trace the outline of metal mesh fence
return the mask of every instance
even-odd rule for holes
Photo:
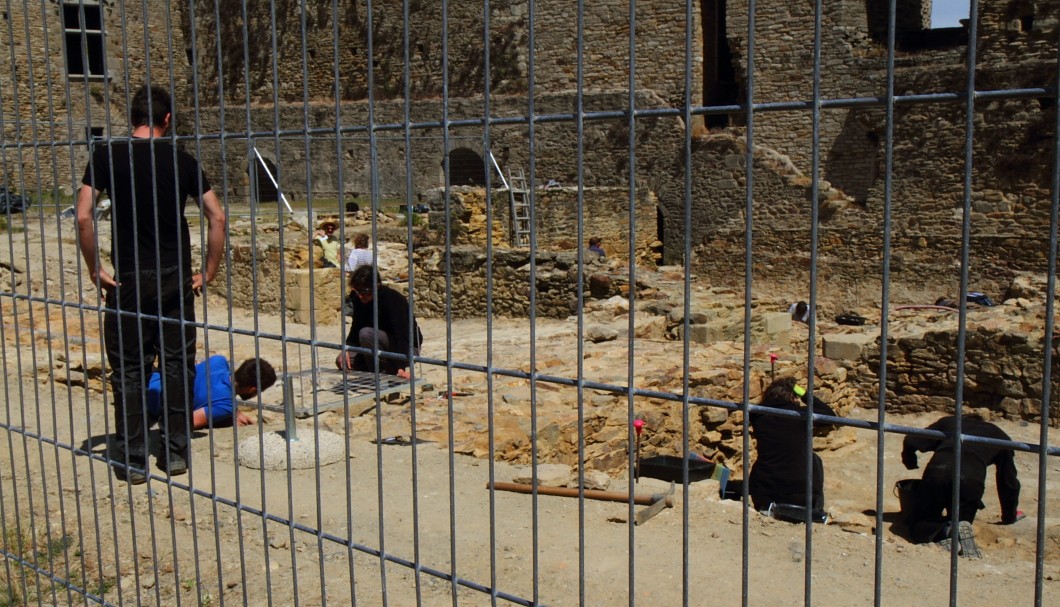
[[[931,28],[930,3],[697,1],[328,1],[9,2],[2,11],[0,305],[3,376],[0,604],[302,605],[921,604],[1055,603],[1060,555],[1055,509],[1054,305],[1060,180],[1059,3],[972,2],[961,28]],[[898,495],[919,451],[924,472],[917,492]]]

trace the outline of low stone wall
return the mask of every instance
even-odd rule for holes
[[[320,268],[311,270],[307,269],[287,270],[285,288],[286,296],[285,301],[287,314],[295,322],[307,324],[315,322],[321,324],[333,324],[338,322],[346,290],[341,281],[339,268]]]
[[[530,311],[531,276],[530,251],[521,249],[494,248],[492,266],[488,266],[485,250],[479,247],[465,246],[451,249],[451,280],[447,284],[445,248],[421,247],[414,253],[415,275],[415,310],[418,317],[444,317],[449,303],[454,318],[482,317],[486,312],[486,271],[492,270],[493,315],[528,318]],[[261,245],[255,254],[250,246],[234,247],[214,284],[227,286],[231,280],[229,299],[216,301],[218,305],[278,315],[281,307],[281,285],[284,290],[283,304],[289,319],[295,322],[327,324],[338,322],[346,290],[338,268],[299,268],[294,258],[305,251],[286,251],[287,266],[280,281],[279,247],[272,245]],[[542,252],[537,254],[535,280],[537,316],[563,319],[577,312],[577,254],[573,252]],[[605,298],[628,292],[628,280],[623,274],[610,272],[608,264],[593,255],[585,255],[584,298]],[[398,291],[407,292],[408,282],[387,283]],[[223,289],[214,289],[219,298]]]
[[[304,268],[307,248],[284,249],[285,264],[281,273],[281,248],[275,244],[259,244],[256,248],[249,245],[232,246],[227,263],[223,263],[216,278],[211,284],[211,299],[217,298],[214,303],[236,309],[251,310],[266,314],[279,314],[283,305],[290,320],[302,323],[337,323],[346,289],[340,282],[339,268]]]
[[[987,408],[994,414],[1013,420],[1040,421],[1042,412],[1043,349],[1042,336],[984,326],[967,329],[963,392],[964,408]],[[937,411],[953,412],[957,383],[957,330],[932,331],[889,339],[886,402],[889,411],[899,413],[921,413]],[[878,340],[867,348],[853,377],[865,394],[865,403],[875,402],[879,383],[880,350]],[[1054,401],[1050,408],[1050,425],[1060,426],[1060,409]],[[1054,400],[1058,386],[1054,384],[1051,390]],[[1054,383],[1058,374],[1054,371]]]
[[[445,316],[448,303],[454,318],[480,317],[487,313],[486,275],[492,271],[492,314],[510,317],[529,317],[531,285],[536,293],[536,314],[543,317],[564,318],[576,312],[578,274],[576,253],[538,251],[534,280],[531,284],[531,256],[529,250],[494,248],[492,265],[487,265],[487,256],[481,247],[464,246],[451,249],[451,281],[447,284],[445,250],[440,248],[420,249],[416,253],[415,296],[416,315],[423,317]],[[585,255],[584,298],[590,298],[590,278],[594,275],[607,274],[607,266],[594,255]],[[602,291],[597,284],[597,296],[606,297],[625,291],[629,283],[615,276]]]
[[[578,189],[570,186],[550,189],[539,189],[533,192],[536,243],[539,248],[566,251],[576,250],[579,246],[577,235],[579,208],[583,223],[584,247],[590,237],[601,237],[603,248],[610,259],[628,260],[630,220],[628,188],[583,188],[579,206]],[[510,246],[511,216],[509,192],[506,188],[492,191],[492,223],[487,224],[485,189],[470,187],[450,188],[448,208],[442,188],[425,192],[424,198],[430,208],[430,230],[444,238],[446,213],[448,209],[450,242],[457,245],[475,245],[483,248],[490,239],[495,247]],[[650,247],[658,238],[656,227],[656,200],[646,188],[636,199],[633,217],[636,228],[636,250],[639,257],[650,256]]]
[[[280,310],[281,260],[281,249],[278,245],[262,243],[255,247],[248,245],[238,245],[230,247],[227,261],[221,264],[217,275],[210,285],[209,290],[210,296],[220,298],[223,304],[231,308],[247,310],[255,310],[269,314],[278,314]]]

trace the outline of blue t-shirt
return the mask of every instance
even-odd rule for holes
[[[196,410],[205,408],[214,425],[229,424],[232,418],[234,392],[230,367],[227,359],[221,355],[215,355],[196,365],[193,395],[193,408]],[[161,416],[162,412],[160,403],[161,387],[160,373],[156,372],[151,375],[148,386],[147,403],[148,412],[153,416]]]

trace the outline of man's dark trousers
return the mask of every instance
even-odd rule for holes
[[[195,376],[195,296],[191,290],[191,269],[175,266],[117,274],[119,286],[107,292],[104,332],[108,362],[111,368],[110,381],[114,397],[115,431],[119,453],[113,460],[123,463],[122,451],[132,466],[145,467],[148,453],[144,400],[147,382],[157,359],[161,370],[164,416],[162,422],[163,445],[162,458],[171,453],[186,459],[189,437],[188,419]]]

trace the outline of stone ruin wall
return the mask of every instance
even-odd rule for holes
[[[980,44],[978,62],[990,65],[1002,65],[1014,63],[1030,64],[1056,62],[1056,32],[1060,24],[1060,7],[1055,0],[1006,0],[1002,1],[981,2],[979,6],[979,30]],[[1020,58],[1015,63],[1012,58]]]
[[[909,301],[902,293],[891,293],[902,303],[928,303],[943,295],[954,297],[959,291],[963,192],[951,190],[926,199],[912,184],[923,171],[943,170],[941,162],[921,169],[908,162],[896,163],[896,180],[891,211],[891,282],[923,298]],[[994,189],[973,192],[971,206],[970,289],[987,292],[997,299],[1018,272],[1043,272],[1047,269],[1049,191],[1030,183],[1005,191]],[[693,266],[697,273],[718,284],[742,286],[745,274],[745,234],[744,153],[741,141],[712,134],[693,154],[694,196],[723,202],[697,208],[695,225],[704,227],[692,232]],[[808,288],[811,252],[809,179],[775,162],[777,156],[756,153],[752,254],[754,279],[791,285],[803,293]],[[860,303],[879,296],[882,270],[884,207],[874,202],[861,206],[821,183],[819,213],[817,260],[824,307],[829,305],[828,297],[854,293],[859,284],[864,296]],[[912,139],[901,146],[917,146],[948,135],[946,125],[934,127],[924,124],[923,138]],[[679,196],[673,190],[682,180],[674,178],[672,187],[659,192],[665,209],[672,211]],[[666,250],[680,252],[681,233],[666,222]],[[855,295],[834,304],[839,307],[855,307]],[[993,141],[1000,146],[1005,140],[999,128]]]
[[[0,93],[0,115],[3,125],[2,136],[5,146],[18,142],[27,147],[17,151],[5,151],[0,168],[0,180],[21,193],[29,193],[37,205],[41,197],[70,196],[78,186],[89,157],[86,140],[88,127],[102,127],[105,135],[128,136],[126,79],[130,94],[146,81],[145,73],[148,66],[153,70],[153,81],[173,91],[176,100],[190,98],[191,71],[185,58],[180,14],[106,1],[101,2],[105,41],[106,79],[66,75],[62,1],[48,0],[43,3],[9,3],[0,16],[0,45],[11,52],[0,61],[0,81],[6,82]],[[190,115],[175,124],[179,130],[190,130]],[[123,19],[129,35],[122,33]],[[150,37],[144,42],[144,31]]]
[[[249,5],[249,64],[243,59],[243,0],[198,0],[194,4],[197,35],[195,41],[201,63],[200,76],[213,85],[201,89],[203,104],[218,105],[222,82],[227,105],[245,105],[248,95],[251,103],[283,104],[336,98],[335,63],[339,75],[338,98],[348,101],[367,100],[368,36],[369,17],[365,0],[339,0],[335,23],[331,3],[319,3],[305,12],[306,49],[302,48],[301,2],[277,3],[274,21],[268,5]],[[441,3],[415,0],[409,3],[409,65],[411,97],[419,99],[440,98],[446,91],[451,99],[482,97],[485,88],[482,2],[451,2],[444,17]],[[636,3],[637,88],[656,90],[674,106],[683,102],[685,53],[670,50],[685,48],[685,5],[654,0]],[[538,0],[534,5],[534,89],[536,94],[576,89],[576,6],[567,0]],[[628,4],[620,0],[607,0],[584,4],[584,89],[609,90],[625,88],[626,80],[616,83],[615,74],[628,74]],[[490,3],[490,93],[501,95],[523,95],[529,90],[529,2],[525,0],[498,0]],[[404,95],[404,23],[402,2],[374,2],[371,18],[376,100],[396,99]],[[447,23],[449,79],[443,91],[443,25]],[[693,39],[701,39],[700,14],[692,12]],[[702,73],[701,53],[693,54],[692,73]],[[274,58],[281,85],[275,90],[272,84]],[[701,97],[701,83],[693,81],[694,99]],[[222,18],[215,21],[215,5]]]
[[[521,249],[494,249],[491,267],[487,265],[487,259],[481,247],[457,246],[451,250],[451,290],[447,286],[444,249],[432,248],[416,254],[415,306],[418,314],[427,317],[443,317],[449,304],[453,318],[481,318],[486,309],[486,272],[492,270],[492,311],[497,316],[523,318],[529,317],[531,284],[536,288],[536,313],[539,317],[566,318],[576,313],[578,277],[576,254],[571,252],[539,252],[535,259],[536,267],[535,282],[531,282],[530,251]],[[608,272],[601,262],[587,256],[583,275],[585,295],[589,299],[591,276]],[[621,281],[615,280],[607,296],[618,294],[623,289]]]
[[[977,103],[972,265],[975,287],[986,291],[1004,283],[1014,271],[1039,269],[1042,261],[1040,229],[1048,202],[1047,156],[1052,133],[1048,98]],[[896,107],[893,226],[896,277],[956,285],[956,272],[934,262],[959,253],[959,207],[963,189],[963,118],[959,104]],[[243,124],[247,108],[199,112],[200,132],[230,132],[224,151],[213,141],[196,142],[211,180],[239,201],[246,195],[247,142],[240,134],[308,126],[317,130],[367,122],[365,103],[342,103],[338,122],[334,102],[299,103],[307,93],[310,100],[334,97],[326,77],[312,72],[332,52],[329,6],[308,12],[310,87],[308,94],[294,77],[302,74],[301,49],[283,46],[301,41],[298,35],[277,38],[282,82],[276,94],[282,105],[252,107],[250,125]],[[838,280],[878,271],[882,214],[882,110],[830,109],[821,112],[822,177],[861,206],[843,209],[822,223],[822,257]],[[1055,81],[1055,3],[984,2],[981,8],[979,89],[1039,85]],[[825,7],[822,95],[827,98],[883,94],[885,50],[878,40],[879,4],[841,1]],[[333,139],[316,133],[312,141],[281,139],[279,154],[271,137],[256,140],[263,154],[281,162],[283,186],[293,198],[314,192],[319,206],[337,205],[338,192],[365,195],[371,184],[366,137],[345,132],[339,153]],[[696,272],[723,282],[743,271],[741,230],[730,227],[742,215],[741,166],[703,164],[694,181],[694,207],[693,266]],[[756,7],[756,100],[802,100],[811,94],[812,57],[804,44],[793,44],[792,31],[812,31],[811,7],[774,5]],[[637,184],[657,196],[663,216],[666,263],[680,263],[684,217],[681,168],[684,125],[677,118],[646,118],[636,121]],[[586,111],[613,109],[628,103],[625,92],[603,93],[627,67],[621,60],[628,40],[609,33],[628,16],[608,3],[587,7]],[[564,113],[574,110],[574,94],[558,92],[571,86],[569,36],[550,36],[572,26],[569,6],[545,3],[538,10],[537,58],[535,113]],[[505,39],[496,41],[493,116],[526,114],[525,90],[526,2],[494,4],[490,27]],[[442,185],[440,130],[423,129],[407,151],[398,130],[378,131],[380,197],[405,197],[405,154],[411,154],[416,201],[422,191]],[[478,95],[482,76],[459,50],[477,48],[478,5],[450,6],[450,45],[452,65],[450,119],[475,119],[485,110]],[[627,123],[624,119],[586,122],[583,180],[587,186],[623,186],[629,182]],[[897,54],[897,92],[960,91],[964,85],[963,47]],[[535,126],[534,154],[537,184],[553,178],[568,186],[578,178],[574,124],[545,123]],[[809,163],[809,114],[794,111],[757,114],[756,142],[779,152],[804,172]],[[652,52],[638,62],[639,109],[677,105],[683,96],[673,88],[683,82],[683,53]],[[413,4],[414,34],[413,96],[423,99],[437,93],[437,7]],[[386,101],[395,73],[388,62],[400,21],[393,5],[377,9],[377,124],[399,124],[405,112],[401,101]],[[638,3],[638,30],[645,49],[683,48],[683,19],[669,3]],[[758,223],[755,246],[777,255],[755,266],[783,278],[785,251],[795,250],[801,268],[809,257],[806,232]],[[491,146],[504,168],[529,167],[530,151],[527,127],[494,125]],[[744,64],[746,3],[728,2],[728,38],[740,78]],[[353,45],[340,49],[346,98],[362,98],[363,49]],[[773,188],[774,176],[756,174],[756,205],[772,209],[790,208],[800,194]],[[342,38],[363,39],[366,23],[362,1],[340,6]],[[251,51],[251,79],[271,78],[271,39],[260,35]],[[453,127],[449,146],[483,154],[481,127]],[[898,3],[901,32],[923,28],[927,2]],[[220,83],[237,98],[247,87],[199,70],[200,102],[207,102]],[[215,60],[214,29],[202,21],[194,42],[203,65]],[[242,39],[235,2],[219,3],[225,39]],[[49,53],[50,63],[34,62],[37,86],[63,70],[61,53]],[[442,119],[440,101],[415,100],[410,114],[417,120]],[[76,184],[84,159],[56,162],[59,184]],[[187,98],[188,69],[180,52],[171,54],[178,96]],[[294,4],[279,7],[277,34],[302,27]],[[172,25],[174,48],[181,48],[193,14],[177,9]],[[118,32],[110,29],[108,59],[113,75],[123,73]],[[49,47],[58,48],[58,3],[48,4]],[[165,11],[148,15],[150,31],[165,31]],[[129,43],[129,71],[143,70],[145,63]],[[153,65],[163,65],[168,52],[153,39]],[[222,49],[222,65],[241,74],[243,67]],[[200,4],[193,17],[211,21],[214,7]],[[48,158],[32,167],[49,182]],[[106,24],[117,23],[115,6],[104,7]],[[253,15],[256,31],[272,32],[271,26]],[[121,102],[117,77],[108,91]],[[177,113],[185,132],[191,117]],[[140,27],[135,14],[127,14],[131,26]],[[17,71],[26,53],[15,52]],[[22,177],[33,174],[23,158]],[[717,207],[731,211],[718,222]],[[694,36],[701,36],[697,10]],[[15,9],[9,19],[26,18]],[[39,11],[29,13],[32,28]]]
[[[630,215],[628,211],[629,193],[628,188],[587,188],[582,191],[583,242],[578,242],[578,192],[576,188],[563,187],[554,189],[539,189],[533,192],[537,246],[541,249],[555,251],[573,251],[586,246],[590,236],[600,236],[608,259],[627,261],[629,251]],[[486,191],[480,188],[451,188],[448,202],[449,224],[449,242],[454,245],[470,245],[484,248],[490,240],[494,247],[510,248],[510,207],[509,192],[505,189],[493,190],[491,196],[492,224],[487,224]],[[641,194],[635,205],[633,218],[636,228],[635,252],[646,253],[657,237],[655,228],[656,208],[654,200],[647,194]],[[437,241],[444,237],[446,213],[445,190],[433,190],[424,197],[431,209],[429,230]]]
[[[963,388],[963,406],[967,408],[984,408],[1007,419],[1040,422],[1042,413],[1043,361],[1044,346],[1040,336],[1034,337],[1022,332],[1001,330],[980,326],[971,328],[966,334],[966,352]],[[927,331],[919,334],[888,338],[887,412],[900,413],[924,413],[942,410],[953,410],[957,385],[957,332],[952,331]],[[878,397],[880,350],[877,341],[864,355],[855,378],[869,400]],[[1058,372],[1054,368],[1050,425],[1060,425],[1060,409],[1056,396]]]
[[[231,138],[198,142],[198,157],[217,191],[226,191],[237,202],[248,201],[250,142],[262,156],[277,164],[280,186],[290,200],[306,200],[310,192],[316,199],[314,207],[329,205],[328,212],[336,211],[340,188],[344,196],[367,196],[372,190],[371,157],[368,138],[362,131],[341,133],[339,146],[333,133],[336,129],[335,104],[317,103],[307,107],[294,104],[276,108],[254,108],[249,114],[241,110],[201,114],[199,118],[203,132],[220,132],[222,124]],[[553,179],[568,187],[578,183],[577,128],[573,122],[536,124],[533,153],[536,175],[531,183],[529,130],[525,125],[493,125],[490,132],[491,148],[505,176],[522,168],[529,185],[540,186]],[[406,199],[407,167],[411,164],[414,204],[428,191],[446,185],[442,167],[447,143],[440,128],[416,128],[407,147],[401,130],[381,130],[376,134],[377,186],[380,198]],[[628,124],[624,119],[585,122],[581,179],[586,187],[613,187],[628,183]],[[638,173],[647,176],[667,166],[683,132],[678,121],[649,118],[636,122]],[[453,126],[448,137],[449,151],[461,149],[473,152],[483,163],[483,131],[481,126]],[[574,108],[574,93],[544,94],[535,102],[538,113],[569,113]],[[482,117],[482,100],[454,99],[449,101],[449,119],[455,121],[473,121]],[[395,101],[374,103],[373,112],[376,124],[391,125],[404,121],[404,102]],[[410,114],[418,124],[441,120],[444,109],[439,99],[412,102]],[[367,124],[369,104],[361,102],[341,103],[339,127]],[[495,116],[518,116],[526,113],[527,98],[516,96],[495,97],[491,106]],[[613,93],[590,93],[585,96],[586,111],[611,109],[625,102],[624,95]],[[311,137],[256,137],[248,141],[246,133],[267,133],[276,130],[300,130],[306,125],[315,132]],[[637,94],[638,106],[660,108],[664,101],[650,91]],[[503,185],[491,163],[489,177],[496,188]],[[486,165],[476,174],[481,186],[485,183]]]
[[[338,324],[347,287],[341,281],[338,268],[300,268],[296,251],[287,248],[281,281],[279,248],[271,243],[234,247],[226,264],[222,264],[210,293],[211,308],[223,310],[231,308],[256,311],[266,314],[280,314],[282,305],[289,320],[301,323]],[[487,267],[487,259],[481,247],[455,246],[450,249],[451,270],[447,284],[445,248],[424,245],[414,251],[415,305],[417,317],[444,317],[449,312],[455,318],[475,318],[483,316],[486,299],[486,272],[492,269],[493,313],[505,317],[527,318],[530,310],[530,250],[501,248],[493,250],[492,266]],[[536,315],[548,318],[565,318],[577,312],[577,253],[540,251],[536,257]],[[628,280],[612,273],[608,266],[593,255],[586,255],[583,275],[585,299],[595,296],[602,298],[628,292]],[[408,281],[387,283],[393,288],[407,293]]]

